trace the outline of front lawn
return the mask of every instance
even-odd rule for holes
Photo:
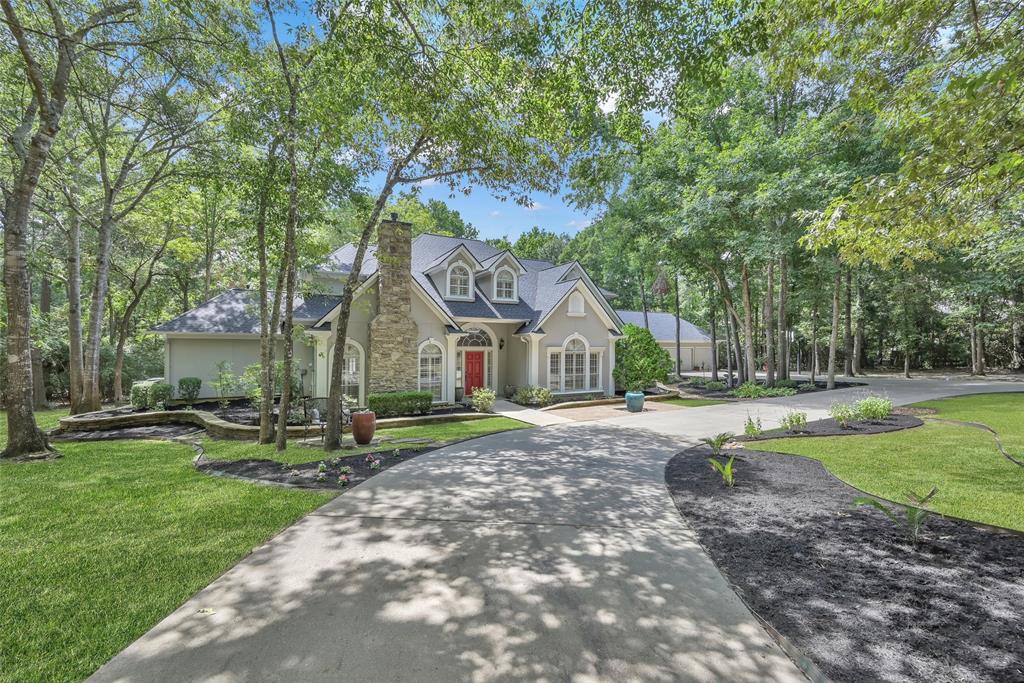
[[[192,469],[193,449],[182,445],[147,440],[57,444],[64,457],[51,462],[0,463],[0,479],[3,497],[0,530],[0,681],[81,680],[261,543],[329,499],[332,494],[263,486],[204,475]],[[41,424],[56,423],[60,410],[39,414]],[[0,427],[0,442],[6,442],[6,424]]]
[[[397,447],[393,442],[398,439],[432,439],[431,443],[417,444],[399,444],[405,449],[427,448],[509,430],[527,428],[528,424],[505,417],[491,417],[481,419],[444,422],[378,430],[377,435],[389,438],[378,445],[340,450],[329,455],[333,457],[365,454],[371,452],[392,450]],[[326,455],[322,449],[297,445],[293,442],[284,452],[278,453],[273,444],[261,445],[250,442],[207,439],[203,443],[208,459],[219,460],[267,459],[292,464],[296,464],[322,460]],[[351,434],[345,434],[345,441],[351,444]]]
[[[728,401],[711,399],[694,398],[678,397],[680,398],[665,399],[662,403],[686,407],[700,407],[728,403]]]
[[[938,512],[984,523],[1024,530],[1024,470],[1005,459],[996,449],[991,434],[976,428],[935,422],[927,423],[919,428],[879,435],[783,439],[763,443],[764,450],[806,456],[818,460],[834,475],[856,487],[883,498],[905,503],[907,492],[926,493],[935,485],[939,490],[930,507]],[[918,404],[938,411],[937,417],[986,423],[998,432],[1009,451],[1018,453],[1024,444],[1024,394],[994,394],[945,399]]]

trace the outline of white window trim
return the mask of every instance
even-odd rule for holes
[[[441,399],[434,402],[444,402],[446,394],[446,376],[447,360],[446,345],[433,338],[428,338],[420,343],[417,350],[417,390],[423,391],[420,372],[420,362],[424,348],[430,345],[436,345],[441,352],[441,389],[440,393]]]
[[[586,317],[586,299],[582,293],[578,291],[573,291],[569,296],[567,300],[566,316],[573,317]],[[573,311],[572,303],[575,298],[578,298],[582,305],[582,309],[579,311]]]
[[[551,386],[550,368],[551,356],[556,353],[560,356],[559,365],[558,390],[552,389],[553,393],[562,394],[585,394],[603,390],[603,375],[602,370],[605,347],[592,347],[587,338],[577,333],[573,333],[564,340],[561,346],[555,347],[547,347],[546,367],[549,374],[547,387]],[[565,350],[570,342],[575,339],[580,340],[584,346],[585,363],[584,367],[585,389],[565,390]],[[590,380],[590,356],[593,352],[598,354],[598,386],[592,386]]]
[[[509,266],[502,266],[496,270],[492,278],[492,301],[499,302],[518,302],[518,278],[515,272]],[[498,297],[498,278],[503,272],[507,272],[512,278],[512,297]]]
[[[474,301],[475,280],[474,271],[468,264],[460,260],[450,263],[446,271],[445,282],[445,299],[453,301]],[[469,284],[468,295],[464,296],[451,294],[451,278],[452,272],[455,268],[461,266],[468,272]]]
[[[346,345],[352,344],[358,352],[359,358],[359,372],[358,395],[357,399],[360,406],[366,406],[366,366],[365,359],[366,355],[363,346],[357,341],[350,338],[346,338]],[[330,380],[333,367],[334,345],[331,345],[328,350],[327,361],[327,378],[328,388],[330,385]]]

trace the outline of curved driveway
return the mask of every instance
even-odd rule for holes
[[[268,542],[174,612],[94,674],[95,681],[312,681],[446,681],[532,680],[555,681],[785,681],[805,680],[730,589],[675,509],[664,484],[664,465],[672,455],[701,436],[741,428],[748,411],[771,427],[784,412],[798,407],[814,419],[824,415],[830,402],[866,392],[861,388],[810,396],[655,413],[502,433],[441,449],[389,470],[320,508]],[[1020,390],[1016,383],[871,380],[898,403],[976,391]]]

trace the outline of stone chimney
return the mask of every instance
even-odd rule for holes
[[[399,221],[397,213],[392,213],[389,220],[382,220],[378,227],[378,244],[376,256],[379,264],[378,277],[378,313],[370,325],[369,392],[378,392],[416,390],[418,377],[417,344],[418,331],[411,314],[411,223]]]

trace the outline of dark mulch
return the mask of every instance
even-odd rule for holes
[[[756,437],[738,436],[733,440],[747,442],[779,438],[787,438],[817,436],[835,436],[876,434],[901,430],[921,426],[924,422],[915,416],[907,414],[893,414],[883,420],[867,422],[854,422],[844,429],[831,418],[809,422],[799,432],[788,432],[781,429],[775,429],[767,431]]]
[[[736,381],[734,387],[728,387],[723,390],[709,390],[697,385],[692,385],[685,381],[678,384],[678,388],[685,393],[702,398],[719,399],[727,399],[738,400],[728,394],[730,391],[743,382]],[[816,381],[814,390],[809,388],[805,389],[797,388],[797,394],[811,393],[828,390],[827,383],[823,381]],[[840,389],[863,386],[866,386],[865,383],[857,382],[847,382],[837,381],[835,388]],[[725,381],[723,373],[721,381]]]
[[[814,661],[826,675],[837,681],[1024,681],[1024,535],[976,527],[965,522],[933,516],[927,523],[924,540],[913,548],[901,530],[877,509],[851,506],[859,492],[830,475],[819,462],[801,457],[746,450],[735,450],[736,487],[728,490],[706,461],[711,451],[699,446],[674,456],[666,468],[666,481],[679,510],[698,534],[700,541],[749,606]]]
[[[305,488],[330,489],[349,489],[391,467],[434,449],[435,448],[401,449],[396,454],[394,449],[372,454],[372,458],[380,460],[380,469],[372,469],[369,455],[356,455],[327,458],[323,460],[327,467],[323,481],[318,481],[320,461],[292,465],[264,459],[250,459],[231,461],[201,459],[196,466],[198,470],[213,474],[223,474],[274,483],[290,485]],[[346,466],[352,468],[347,485],[339,484],[339,477],[342,473],[341,468]]]
[[[89,431],[56,431],[51,433],[49,437],[51,441],[95,441],[129,439],[170,439],[204,431],[195,425],[189,424],[167,424],[161,425]]]

